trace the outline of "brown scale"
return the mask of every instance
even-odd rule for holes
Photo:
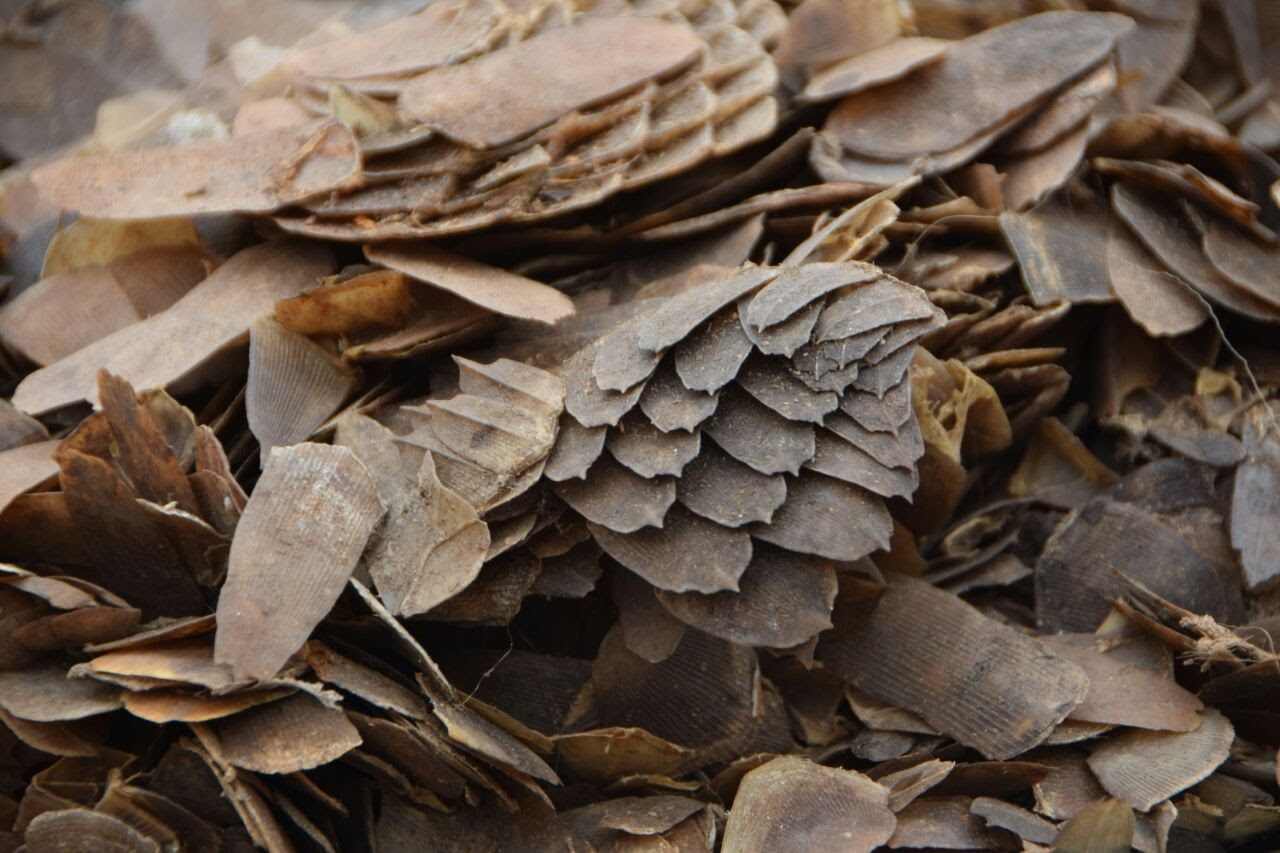
[[[554,31],[574,21],[588,27],[598,24],[610,10],[583,9],[544,19],[540,28],[513,28],[510,16],[495,16],[477,30],[462,29],[458,45],[433,59],[448,58],[436,67],[397,77],[373,76],[362,88],[399,107],[381,128],[360,141],[365,151],[364,188],[331,193],[322,203],[305,203],[303,212],[277,215],[280,225],[291,232],[342,240],[374,240],[442,235],[474,230],[499,223],[536,221],[595,204],[615,193],[675,175],[709,158],[726,155],[768,135],[775,125],[777,72],[767,52],[779,39],[782,13],[769,0],[721,1],[698,4],[640,4],[614,10],[672,21],[672,36],[690,32],[701,45],[691,59],[600,104],[580,104],[545,123],[534,119],[525,131],[503,124],[498,146],[450,141],[449,121],[437,136],[415,129],[419,116],[431,124],[424,111],[414,115],[415,92],[465,91],[470,83],[469,64],[500,58],[503,48],[557,38]],[[293,61],[303,101],[319,114],[334,114],[331,97],[327,103],[319,94],[335,78],[308,75],[309,58]],[[544,61],[534,73],[557,74],[551,62],[562,62],[562,49]],[[564,43],[603,53],[607,48],[569,36]],[[527,92],[554,86],[550,76],[545,85],[519,80]],[[478,105],[495,96],[480,88],[474,93]],[[350,39],[362,47],[374,34],[365,32]],[[451,75],[447,86],[432,79],[443,72]],[[360,88],[358,78],[343,78],[343,85]],[[635,39],[631,35],[612,49],[617,51]]]

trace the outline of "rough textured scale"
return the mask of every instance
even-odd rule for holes
[[[1093,750],[1087,764],[1108,792],[1138,809],[1145,811],[1205,778],[1227,759],[1234,735],[1231,723],[1217,710],[1208,708],[1198,729],[1183,734],[1132,730],[1113,735]]]
[[[735,311],[724,311],[713,318],[701,335],[688,337],[673,348],[673,363],[677,376],[689,390],[709,393],[718,391],[733,379],[752,350],[752,343],[743,330]]]
[[[739,582],[739,591],[712,594],[657,592],[658,600],[678,619],[709,634],[743,645],[783,648],[797,646],[831,625],[830,612],[836,593],[836,577],[833,565],[826,560],[787,552],[756,543],[751,561]]]
[[[777,277],[753,296],[749,302],[746,314],[747,321],[758,330],[764,330],[786,320],[815,300],[843,287],[868,283],[882,276],[882,271],[872,264],[854,263],[812,263],[797,267],[784,269]]]
[[[659,351],[678,343],[721,308],[773,279],[778,273],[772,268],[750,266],[718,280],[689,289],[667,300],[641,323],[637,339],[639,346],[650,351]]]
[[[1036,569],[1037,619],[1044,630],[1092,631],[1106,616],[1110,607],[1108,599],[1129,589],[1121,575],[1131,578],[1172,601],[1194,611],[1228,619],[1234,609],[1223,577],[1211,562],[1171,526],[1133,506],[1103,496],[1093,500],[1066,521],[1045,545]]]
[[[812,458],[814,453],[814,428],[810,424],[790,421],[760,403],[740,389],[732,388],[722,392],[716,413],[703,426],[705,433],[730,455],[763,474],[797,473],[804,462]]]
[[[391,244],[365,246],[365,252],[369,260],[450,292],[472,303],[501,314],[551,323],[573,314],[573,304],[563,293],[536,281],[427,244],[417,243],[411,245]]]
[[[659,367],[647,384],[639,399],[639,406],[654,426],[663,431],[682,430],[693,430],[714,413],[719,398],[715,394],[692,390],[685,386],[670,364]]]
[[[868,617],[851,625],[819,646],[819,657],[837,673],[871,695],[919,714],[935,728],[995,760],[1014,757],[1037,745],[1084,699],[1088,685],[1084,671],[1054,654],[1049,647],[983,615],[958,598],[921,581],[894,575]]]
[[[796,756],[777,757],[746,774],[742,779],[726,829],[723,850],[727,853],[749,853],[760,850],[789,849],[830,852],[840,851],[869,853],[884,844],[893,834],[897,821],[888,806],[889,793],[885,788],[856,771],[825,767]]]
[[[685,466],[700,453],[701,433],[676,430],[664,432],[642,417],[629,416],[620,424],[620,428],[610,432],[606,445],[610,453],[621,463],[642,477],[671,476],[680,476]]]
[[[315,767],[332,761],[361,744],[361,736],[341,710],[325,706],[308,694],[297,694],[287,698],[257,706],[227,719],[214,723],[225,760],[234,766],[265,773],[290,773]]]
[[[682,504],[697,514],[727,527],[738,527],[753,522],[769,522],[787,497],[787,485],[783,475],[765,475],[738,461],[723,451],[714,442],[706,441],[698,457],[685,468],[678,483],[678,498]]]
[[[648,315],[641,315],[617,328],[601,339],[596,351],[592,367],[593,378],[600,388],[611,391],[626,392],[650,378],[662,357],[662,351],[652,351],[641,347],[638,342],[642,324],[646,321]]]
[[[478,576],[490,544],[490,530],[479,518],[475,508],[440,483],[428,453],[417,471],[405,469],[390,432],[371,419],[352,413],[339,420],[335,442],[350,449],[366,468],[387,511],[386,520],[363,557],[383,602],[391,612],[406,616],[423,614],[465,589]]]
[[[250,329],[250,349],[245,408],[250,428],[259,442],[264,460],[274,447],[290,445],[306,440],[338,409],[357,384],[357,377],[351,369],[310,339],[287,330],[269,317],[259,317]]]
[[[336,601],[385,508],[366,469],[347,448],[304,444],[276,450],[271,456],[241,518],[231,547],[227,580],[219,596],[215,659],[243,677],[270,678],[303,643]]]
[[[361,158],[353,130],[334,121],[314,131],[308,127],[267,130],[247,137],[203,141],[179,145],[60,160],[38,169],[34,178],[43,193],[66,208],[77,210],[83,215],[111,219],[141,219],[209,213],[264,212],[357,184],[360,178]]]
[[[569,111],[597,105],[657,77],[675,72],[695,59],[701,43],[691,30],[665,21],[635,17],[590,19],[574,26],[549,31],[468,63],[436,70],[412,81],[400,97],[401,106],[417,120],[459,142],[478,148],[497,148],[545,126]],[[563,62],[565,56],[574,56],[574,62]]]
[[[888,547],[892,521],[881,500],[864,489],[814,472],[789,479],[787,485],[787,499],[768,524],[757,524],[751,528],[752,536],[793,551],[817,555],[840,561],[857,560],[874,551]]]
[[[994,27],[948,47],[946,59],[909,77],[847,99],[834,111],[828,124],[848,149],[867,157],[899,161],[952,149],[999,124],[1002,120],[1099,63],[1133,24],[1121,15],[1065,12],[1046,12]],[[934,121],[920,122],[912,118],[923,114],[935,116]],[[975,90],[974,81],[981,79],[987,84]]]
[[[744,532],[726,529],[676,506],[668,511],[661,528],[645,528],[629,534],[618,533],[602,526],[590,525],[591,531],[606,553],[659,588],[678,592],[695,591],[709,594],[725,590],[736,590],[739,579],[751,560],[752,548],[750,537]]]
[[[596,461],[585,479],[569,479],[557,485],[556,492],[559,497],[590,521],[617,533],[632,533],[643,528],[663,527],[668,508],[675,502],[676,486],[674,479],[667,477],[647,478],[636,473],[606,454]]]
[[[240,252],[165,311],[105,337],[59,361],[25,377],[11,400],[20,410],[38,414],[90,398],[99,368],[104,368],[140,389],[163,386],[187,376],[221,350],[243,339],[254,319],[280,299],[291,297],[314,284],[317,278],[332,271],[333,254],[323,246],[288,240],[263,243]]]
[[[555,482],[584,477],[594,462],[603,453],[608,430],[605,426],[585,427],[570,415],[565,415],[560,421],[556,442],[547,459],[544,475]]]

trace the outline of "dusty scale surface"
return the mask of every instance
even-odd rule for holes
[[[238,0],[0,2],[0,845],[0,851],[825,851],[1267,851],[1280,847],[1279,537],[1280,247],[1280,10],[1265,0],[322,0],[251,4]]]

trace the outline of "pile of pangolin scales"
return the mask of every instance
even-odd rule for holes
[[[133,0],[0,1],[0,466],[0,851],[864,851],[894,849],[1176,853],[1280,848],[1280,595],[1280,346],[1280,6],[1267,0],[801,0]]]

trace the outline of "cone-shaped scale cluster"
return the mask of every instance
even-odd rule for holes
[[[912,410],[909,370],[917,339],[938,325],[942,316],[921,291],[863,263],[821,263],[792,268],[747,266],[669,297],[630,303],[630,315],[559,368],[567,388],[566,413],[545,471],[559,497],[586,519],[593,537],[608,555],[652,584],[666,607],[678,618],[729,640],[779,646],[801,641],[821,629],[835,591],[835,563],[853,562],[887,545],[893,527],[884,499],[913,493],[923,444]],[[799,638],[785,619],[768,619],[779,632],[749,628],[785,600],[813,598],[807,610],[823,613]]]

